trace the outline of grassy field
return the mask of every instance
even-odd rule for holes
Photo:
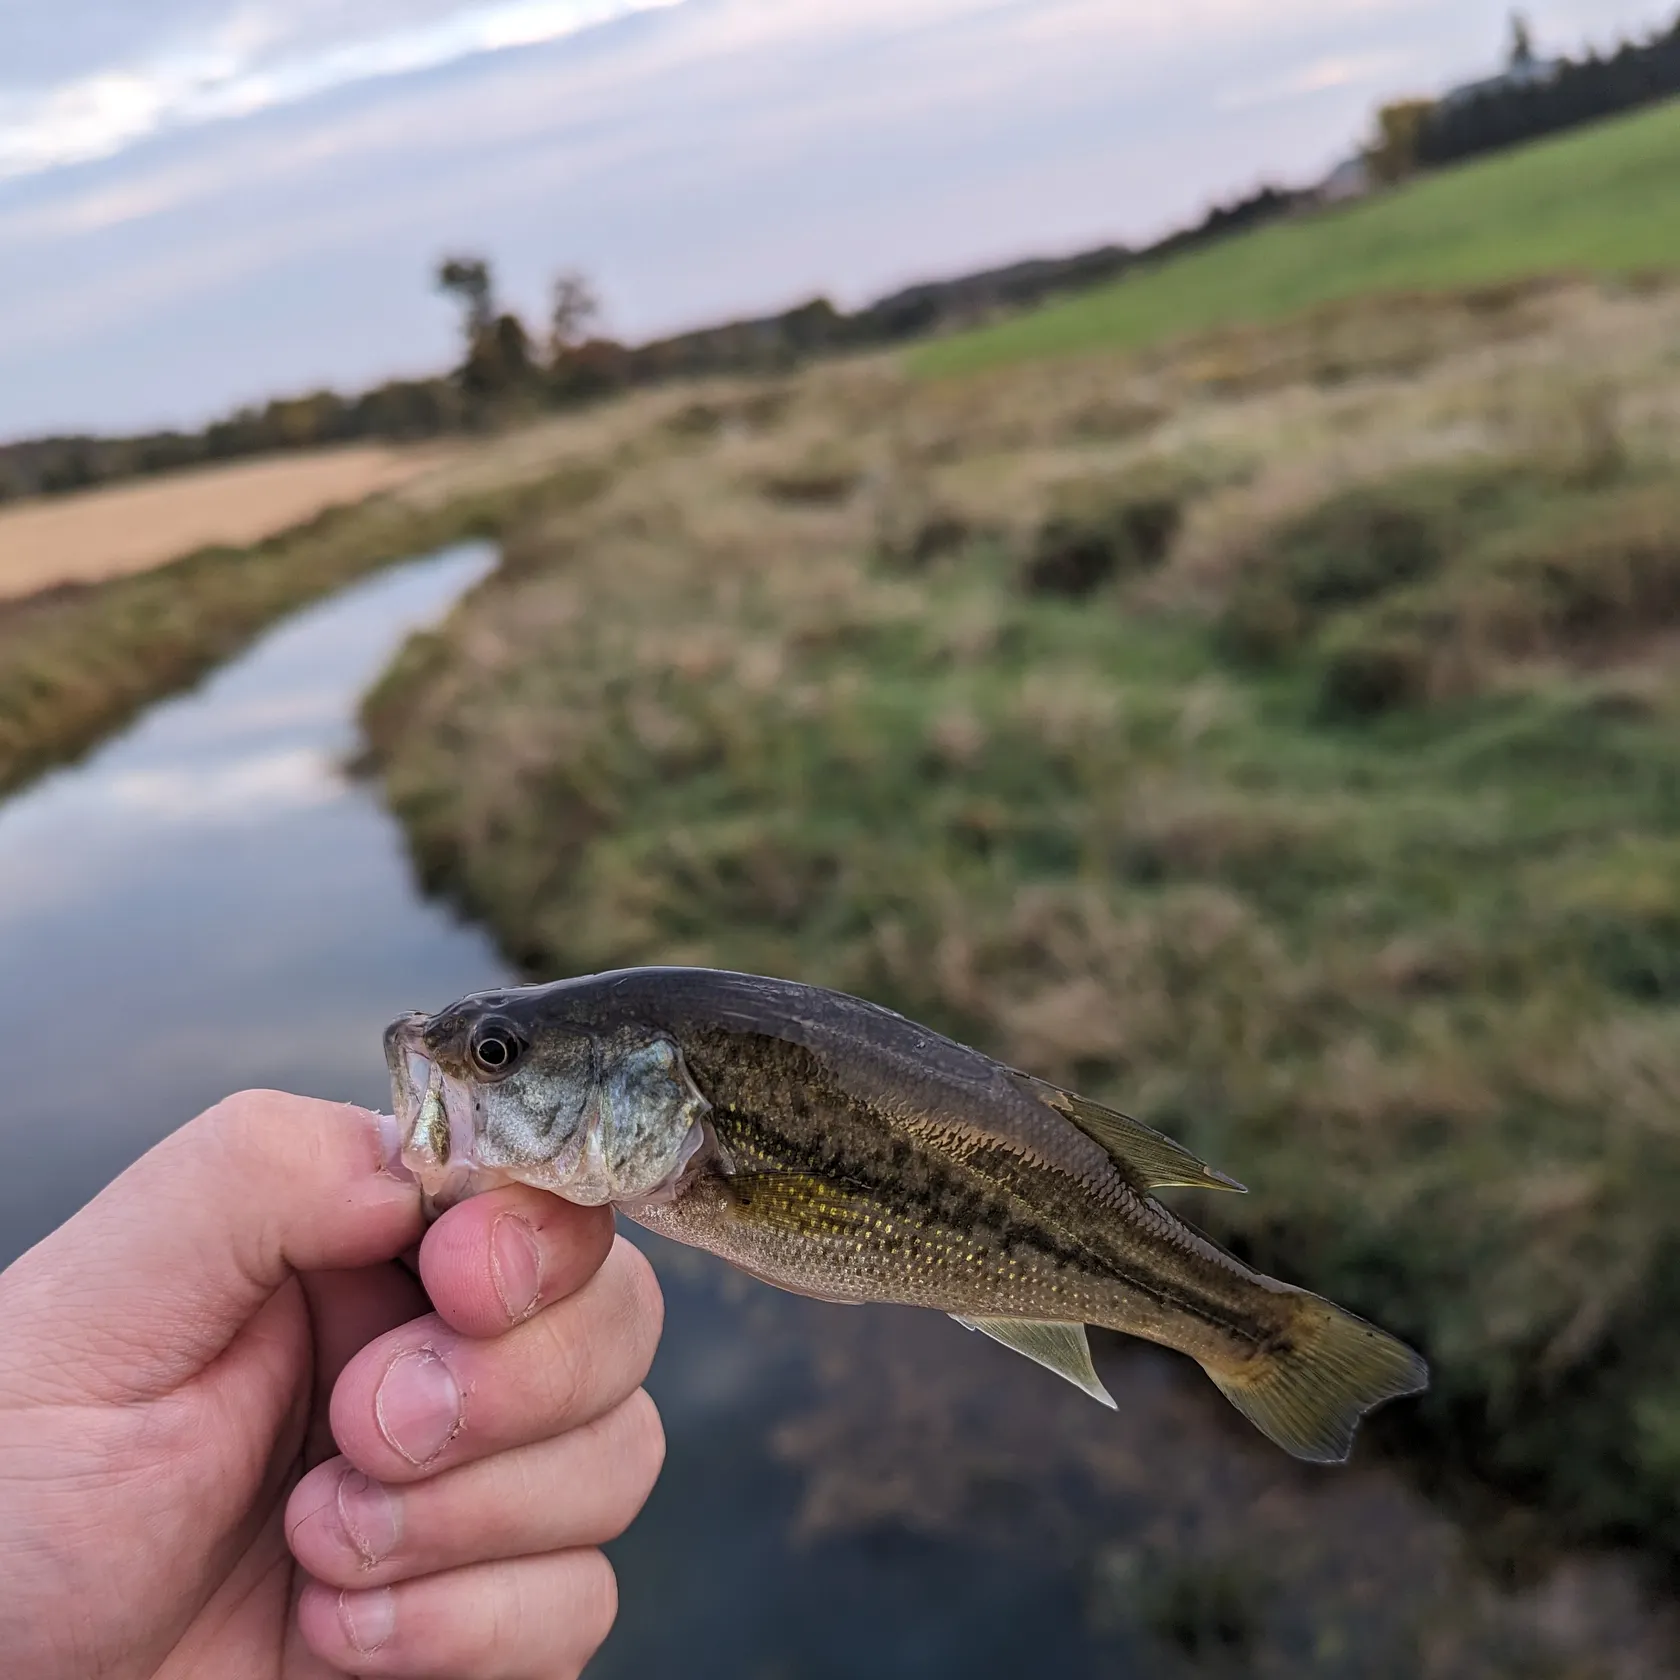
[[[1113,284],[995,325],[934,342],[913,355],[912,366],[925,374],[960,373],[1032,356],[1151,345],[1218,326],[1277,320],[1310,307],[1374,292],[1479,286],[1557,272],[1634,276],[1680,267],[1680,217],[1672,213],[1673,182],[1680,167],[1680,101],[1438,174],[1351,207],[1272,227],[1143,269]]]
[[[444,627],[413,642],[366,709],[387,790],[425,874],[484,917],[533,974],[660,960],[728,964],[837,984],[905,1009],[1017,1063],[1107,1097],[1180,1136],[1253,1188],[1191,1211],[1248,1254],[1417,1340],[1437,1370],[1428,1399],[1390,1422],[1432,1462],[1496,1478],[1579,1532],[1628,1536],[1680,1556],[1680,787],[1680,407],[1674,397],[1680,293],[1606,294],[1584,284],[1374,306],[1189,343],[1176,355],[1024,364],[953,385],[857,363],[753,395],[702,395],[656,419],[599,499],[513,534],[504,570]]]

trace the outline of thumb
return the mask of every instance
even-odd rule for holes
[[[141,1400],[172,1390],[211,1362],[291,1272],[365,1267],[395,1257],[418,1240],[424,1230],[418,1189],[384,1173],[379,1116],[347,1105],[258,1090],[229,1098],[163,1140],[71,1219],[0,1275],[0,1318],[13,1349],[34,1351],[28,1383],[95,1400]]]

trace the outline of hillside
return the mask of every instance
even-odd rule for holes
[[[959,373],[1026,357],[1103,348],[1138,348],[1212,327],[1275,320],[1310,307],[1375,292],[1482,285],[1561,271],[1633,276],[1680,266],[1680,218],[1672,214],[1673,183],[1680,166],[1680,101],[1421,179],[1405,188],[1341,210],[1283,223],[1139,270],[1107,286],[987,328],[951,336],[917,351],[911,365],[925,374]]]

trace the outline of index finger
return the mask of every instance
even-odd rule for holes
[[[447,1210],[426,1234],[419,1255],[420,1275],[437,1313],[454,1331],[473,1337],[498,1336],[551,1303],[577,1292],[605,1262],[614,1240],[614,1219],[609,1207],[585,1208],[527,1186],[510,1186],[476,1196]]]

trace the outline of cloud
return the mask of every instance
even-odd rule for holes
[[[445,366],[455,353],[455,315],[429,289],[431,265],[448,248],[480,250],[493,259],[504,301],[539,320],[551,275],[582,266],[607,301],[609,330],[633,338],[796,302],[821,291],[848,305],[905,282],[1035,253],[1150,237],[1266,180],[1305,181],[1331,166],[1364,133],[1377,98],[1440,87],[1485,69],[1501,50],[1508,0],[694,0],[523,49],[475,54],[413,75],[387,74],[218,123],[166,127],[115,156],[0,184],[0,434],[201,422],[210,412],[328,383],[344,388]],[[460,0],[283,0],[261,0],[226,37],[207,27],[199,39],[260,64],[317,63],[355,28],[381,41],[468,14]],[[1531,0],[1541,40],[1551,50],[1656,21],[1669,0]],[[226,0],[154,0],[172,21]]]
[[[12,93],[0,98],[0,180],[107,157],[162,131],[248,116],[359,83],[413,74],[479,56],[555,41],[634,13],[678,6],[685,0],[495,0],[380,34],[324,44],[303,52],[265,57],[272,43],[251,13],[235,14],[205,42],[161,52],[134,66],[100,69],[34,92]]]
[[[1322,57],[1300,66],[1278,79],[1235,87],[1222,96],[1219,103],[1222,110],[1239,111],[1264,104],[1300,98],[1353,86],[1365,86],[1392,79],[1397,71],[1405,70],[1411,56],[1403,52],[1381,51],[1359,55]]]

